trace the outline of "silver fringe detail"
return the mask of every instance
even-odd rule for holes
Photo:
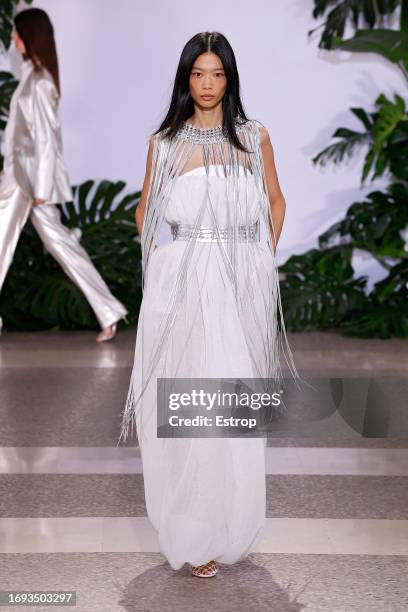
[[[237,125],[237,132],[242,143],[250,153],[240,151],[229,142],[220,125],[215,128],[199,128],[185,122],[174,139],[168,139],[165,132],[154,135],[151,176],[141,238],[142,258],[142,286],[144,292],[149,282],[149,264],[175,183],[183,174],[198,167],[204,167],[206,178],[206,196],[199,207],[194,223],[184,237],[185,244],[176,279],[169,296],[169,300],[155,337],[153,350],[148,359],[143,352],[143,363],[134,362],[128,395],[122,415],[121,431],[118,444],[122,438],[126,441],[130,431],[132,438],[138,422],[143,437],[141,401],[151,378],[155,370],[169,343],[174,325],[186,297],[186,290],[194,252],[204,216],[210,217],[212,240],[216,241],[227,278],[233,291],[237,311],[253,366],[254,377],[267,379],[278,385],[282,385],[283,375],[280,361],[283,356],[294,382],[303,381],[296,368],[287,337],[282,309],[276,257],[269,228],[275,233],[266,183],[265,172],[260,144],[260,122],[251,120]],[[268,281],[265,287],[258,277],[255,264],[251,259],[255,247],[252,240],[253,222],[249,215],[250,205],[254,197],[253,182],[260,209],[260,215],[267,229]],[[225,213],[222,217],[228,221],[227,229],[217,216],[211,188],[210,166],[216,166],[225,182]],[[135,382],[136,368],[142,373],[143,386],[138,388]],[[260,286],[262,290],[262,303],[254,307],[254,296],[259,297]],[[177,363],[172,372],[165,377],[177,376]],[[242,195],[242,184],[245,198],[239,197],[238,186]],[[242,240],[243,227],[247,233],[246,239]],[[143,442],[139,434],[139,446]]]

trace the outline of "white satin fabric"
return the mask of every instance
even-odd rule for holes
[[[61,131],[58,115],[58,94],[51,75],[45,70],[36,74],[31,60],[23,62],[22,77],[12,97],[9,116],[5,132],[4,167],[0,177],[0,291],[9,268],[22,230],[29,216],[46,249],[58,262],[74,283],[82,290],[94,312],[100,325],[103,329],[127,315],[127,309],[112,294],[79,241],[80,229],[69,230],[61,221],[61,212],[54,204],[72,200],[73,196],[62,155]],[[45,203],[33,206],[33,198],[45,199]]]
[[[175,571],[187,563],[199,565],[214,559],[226,564],[235,563],[249,554],[261,536],[265,520],[265,438],[157,438],[157,377],[203,378],[257,377],[237,312],[233,293],[228,282],[217,242],[197,242],[187,281],[188,292],[180,307],[174,331],[148,384],[136,422],[143,467],[145,494],[148,516],[157,533],[161,550]],[[154,249],[149,264],[149,273],[143,296],[136,338],[134,380],[136,389],[142,385],[144,368],[149,359],[162,315],[172,286],[176,281],[186,243],[181,239]],[[206,191],[206,168],[198,168],[177,178],[166,211],[166,222],[171,223],[192,223]],[[271,256],[263,242],[255,242],[242,246],[240,255],[259,280],[259,289],[270,281]],[[216,217],[222,218],[225,212],[225,178],[217,177],[214,165],[209,170]],[[257,194],[254,189],[248,213],[254,223],[259,218],[260,210]],[[268,322],[263,311],[260,293],[253,296],[253,307],[258,308],[265,335],[268,331]],[[265,368],[261,345],[256,358],[260,368]],[[240,190],[248,189],[246,182],[241,181]],[[140,430],[143,417],[143,436]]]
[[[46,204],[59,203],[72,200],[72,192],[67,171],[62,156],[61,128],[58,112],[58,93],[51,75],[46,69],[36,73],[32,61],[26,59],[22,66],[22,77],[12,97],[8,121],[5,132],[4,151],[4,167],[0,182],[0,207],[7,205],[7,198],[11,196],[17,184],[31,200],[35,198],[44,199]]]

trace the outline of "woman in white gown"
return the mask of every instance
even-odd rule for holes
[[[239,79],[233,51],[223,34],[204,32],[196,35],[186,44],[181,55],[170,105],[166,118],[150,140],[143,191],[136,213],[136,221],[142,245],[143,298],[139,315],[134,364],[126,406],[122,414],[121,440],[136,426],[142,460],[148,517],[158,534],[160,548],[174,570],[188,563],[193,576],[210,577],[217,573],[218,562],[232,564],[244,558],[259,540],[265,520],[265,437],[158,437],[157,379],[230,378],[260,378],[276,382],[282,379],[279,355],[285,355],[292,377],[299,378],[286,337],[282,314],[275,252],[285,213],[285,204],[276,173],[273,151],[267,130],[257,122],[246,118],[239,96]],[[172,241],[158,246],[160,229],[171,228]],[[265,223],[267,242],[260,242],[260,222]]]

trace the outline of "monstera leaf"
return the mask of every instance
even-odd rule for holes
[[[18,83],[18,82],[11,73],[4,71],[0,71],[0,130],[4,130],[7,122],[7,119],[10,102],[13,93]]]
[[[387,192],[375,191],[370,193],[365,201],[354,203],[347,211],[345,218],[333,225],[319,237],[319,244],[321,248],[325,248],[340,238],[343,245],[347,243],[356,247],[370,252],[380,260],[387,257],[398,259],[406,256],[405,243],[400,234],[408,225],[408,187],[402,183],[394,183],[389,186]]]
[[[404,337],[408,336],[408,260],[406,259],[393,267],[388,277],[375,285],[374,290],[370,295],[368,304],[352,313],[349,320],[342,322],[341,329],[345,335],[357,337],[370,337],[389,338],[393,336]]]
[[[13,16],[14,10],[19,6],[19,0],[1,0],[0,5],[0,52],[9,48],[11,41],[11,35],[13,27]],[[17,83],[12,74],[4,71],[0,71],[0,132],[5,129],[11,98]],[[0,172],[3,167],[3,156],[0,154]],[[31,4],[33,0],[25,0],[25,4]]]
[[[127,195],[113,206],[113,202],[125,186],[124,182],[119,181],[115,183],[108,181],[102,181],[93,191],[94,181],[87,181],[78,187],[74,187],[74,202],[64,204],[65,222],[67,226],[74,229],[78,228],[81,232],[81,240],[85,249],[92,254],[93,260],[106,281],[115,285],[120,289],[123,283],[127,284],[130,267],[135,260],[140,260],[140,243],[137,237],[135,221],[135,206],[140,196],[140,192]]]
[[[387,302],[390,298],[398,296],[400,297],[404,297],[407,304],[408,290],[408,259],[405,259],[392,268],[388,277],[375,285],[375,289],[372,295],[379,303],[383,304]],[[408,310],[405,314],[408,315]]]
[[[12,95],[17,85],[17,81],[16,81],[11,73],[3,71],[0,71],[0,132],[4,130],[6,126],[9,108]],[[4,161],[3,155],[0,154],[0,171],[2,170]]]
[[[366,157],[363,169],[363,182],[369,173],[374,165],[376,167],[372,178],[374,179],[382,175],[386,169],[390,167],[388,156],[393,147],[393,144],[397,142],[401,145],[401,140],[407,144],[407,137],[406,122],[407,118],[404,99],[400,96],[395,94],[395,102],[390,101],[381,93],[375,103],[379,110],[375,115],[372,127],[373,144]],[[397,178],[403,179],[406,177],[402,176]],[[408,174],[405,170],[405,176]]]
[[[141,299],[141,273],[140,268],[141,250],[134,219],[135,211],[141,192],[132,193],[119,198],[126,183],[103,181],[95,187],[94,181],[88,181],[74,188],[74,202],[60,205],[63,223],[79,237],[82,245],[114,295],[125,304],[129,312],[128,319],[130,324],[136,323]],[[1,295],[0,312],[8,329],[23,329],[27,330],[57,328],[64,329],[93,329],[99,327],[96,318],[83,294],[45,250],[31,223],[27,223],[23,231]]]
[[[406,32],[387,29],[377,29],[375,30],[358,30],[355,34],[353,38],[345,40],[338,38],[334,38],[333,43],[333,48],[353,52],[365,53],[370,52],[378,54],[393,63],[398,64],[402,63],[408,69],[408,33]]]
[[[9,47],[11,42],[11,36],[13,25],[13,18],[14,10],[17,9],[19,4],[20,4],[20,0],[1,0],[0,5],[0,41],[6,51]],[[33,0],[24,0],[26,4],[31,4]]]
[[[292,256],[280,269],[284,276],[280,283],[286,328],[293,331],[324,329],[338,326],[347,316],[350,311],[357,308],[365,303],[364,289],[367,278],[353,279],[353,269],[351,265],[352,249],[347,247],[334,247],[325,251],[313,249],[302,255]]]
[[[54,274],[47,276],[41,284],[39,284],[31,298],[30,311],[31,315],[35,316],[37,320],[43,321],[45,327],[59,327],[65,329],[69,329],[94,327],[94,318],[92,312],[81,291],[66,276],[62,277],[60,272],[56,271]]]
[[[313,11],[313,16],[315,19],[326,15],[326,21],[309,32],[309,36],[313,34],[317,29],[323,28],[319,44],[319,48],[332,49],[336,38],[343,36],[347,25],[350,25],[356,29],[361,25],[366,26],[370,30],[379,25],[383,25],[385,21],[390,21],[391,16],[397,8],[401,7],[401,13],[400,18],[401,30],[406,29],[407,13],[407,8],[405,0],[314,0],[315,7]]]

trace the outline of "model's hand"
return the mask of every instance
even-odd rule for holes
[[[33,202],[33,203],[35,206],[41,204],[42,204],[46,201],[43,199],[39,198],[35,198]]]

